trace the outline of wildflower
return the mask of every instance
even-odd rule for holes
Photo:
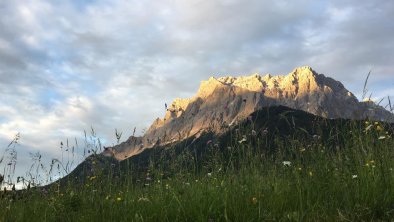
[[[352,175],[352,179],[356,179],[358,176],[359,175]]]
[[[256,136],[257,134],[255,130],[252,130],[251,133],[252,136]]]
[[[375,125],[379,125],[379,122],[374,122]]]
[[[366,127],[365,132],[368,132],[372,127],[372,125],[370,125]]]
[[[291,166],[291,162],[289,161],[284,161],[281,163],[285,166]]]
[[[297,170],[301,171],[303,169],[300,167],[298,167]]]
[[[313,134],[313,139],[316,140],[320,140],[321,137],[320,136],[315,134],[314,136]]]
[[[123,199],[121,197],[117,197],[116,199],[117,201],[121,201]]]
[[[110,195],[107,195],[105,199],[108,200],[110,197]]]
[[[88,179],[91,181],[97,178],[96,177],[96,176],[93,176]]]
[[[381,136],[377,139],[382,140],[386,139],[386,136]]]
[[[300,151],[301,152],[303,152],[307,150],[305,148],[301,148]]]
[[[367,121],[366,120],[365,125],[369,125],[370,123],[371,122]]]
[[[313,172],[311,171],[309,171],[309,176],[313,177],[311,176],[313,176]]]
[[[212,176],[212,173],[207,173],[207,176],[210,177]]]
[[[253,205],[254,203],[254,205],[257,204],[258,201],[256,197],[253,197],[251,201]]]
[[[371,161],[367,161],[365,165],[365,166],[369,167],[370,165],[373,169],[375,166],[375,161],[373,160],[369,160]]]
[[[376,127],[377,131],[384,131],[384,129],[379,125]]]
[[[185,185],[190,186],[190,183],[188,182],[186,182]]]
[[[247,141],[245,134],[242,139],[239,141],[238,141],[241,145],[242,143]]]

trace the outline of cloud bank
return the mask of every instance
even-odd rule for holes
[[[347,0],[321,1],[303,0],[293,1],[255,0],[243,1],[239,0],[187,1],[176,0],[148,1],[106,0],[75,1],[14,0],[0,2],[0,146],[5,147],[17,132],[21,133],[20,157],[25,159],[29,152],[40,152],[49,157],[60,157],[60,141],[83,137],[83,131],[94,127],[105,146],[117,142],[114,133],[115,128],[122,132],[125,140],[136,126],[139,135],[155,118],[164,114],[164,105],[176,97],[189,97],[195,93],[200,81],[212,76],[237,75],[256,73],[286,74],[298,66],[309,65],[319,72],[339,80],[357,95],[361,96],[364,79],[371,69],[369,89],[377,99],[394,95],[394,65],[392,61],[394,55],[394,4],[391,0],[364,1]],[[19,174],[24,172],[22,163]]]

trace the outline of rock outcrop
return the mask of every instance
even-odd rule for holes
[[[189,99],[175,99],[168,108],[163,119],[157,118],[142,137],[130,137],[126,142],[108,149],[106,153],[111,152],[117,159],[121,160],[139,153],[146,148],[151,148],[159,144],[167,144],[193,136],[197,137],[204,131],[209,130],[219,134],[257,110],[267,106],[282,105],[301,110],[323,117],[329,118],[368,119],[394,122],[394,115],[383,108],[372,103],[365,103],[361,102],[339,82],[322,74],[318,74],[309,67],[305,66],[294,69],[291,73],[285,76],[273,76],[269,74],[262,76],[256,74],[244,77],[226,77],[216,78],[212,77],[202,83],[196,95]]]

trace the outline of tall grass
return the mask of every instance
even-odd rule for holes
[[[33,188],[20,191],[10,191],[1,193],[0,206],[0,221],[191,221],[351,221],[392,220],[394,216],[394,143],[391,126],[372,122],[352,122],[343,128],[334,129],[327,135],[308,135],[301,129],[287,137],[277,137],[275,129],[255,128],[253,124],[233,130],[225,143],[214,139],[204,142],[203,147],[204,152],[198,154],[185,145],[178,154],[175,148],[164,151],[158,155],[149,155],[149,164],[143,167],[124,161],[119,166],[95,153],[90,156],[90,168],[86,168],[84,182],[80,183],[70,178],[70,182],[65,186],[55,183],[51,186]]]

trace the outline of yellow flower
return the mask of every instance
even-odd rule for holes
[[[371,161],[366,161],[368,162],[364,165],[368,167],[371,166],[373,169],[375,166],[375,161],[373,160],[369,160]]]
[[[121,201],[123,199],[121,197],[117,197],[116,199],[117,201]]]
[[[313,172],[311,171],[309,171],[309,176],[313,176]]]
[[[375,128],[379,131],[384,131],[384,129],[379,125]]]

